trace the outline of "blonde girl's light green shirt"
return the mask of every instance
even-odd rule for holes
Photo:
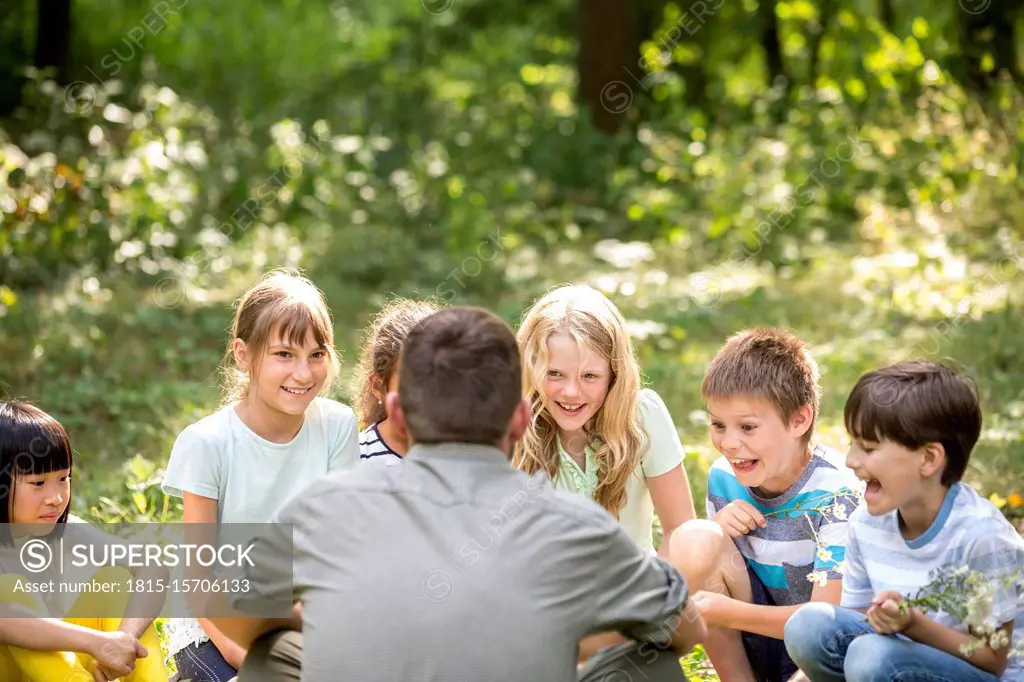
[[[619,522],[630,536],[642,549],[654,552],[652,526],[655,514],[654,505],[645,480],[662,475],[682,464],[685,454],[675,426],[666,406],[658,394],[650,389],[642,389],[639,394],[638,411],[641,423],[648,436],[648,444],[642,452],[636,467],[627,484],[625,506],[620,510]],[[554,483],[557,488],[592,498],[597,486],[597,466],[592,449],[588,447],[585,452],[585,470],[581,468],[558,442],[560,468]]]

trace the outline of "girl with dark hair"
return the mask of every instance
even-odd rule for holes
[[[67,432],[57,420],[35,406],[20,402],[0,402],[0,579],[0,680],[7,682],[39,682],[45,680],[112,680],[119,677],[129,682],[166,682],[168,676],[160,656],[159,640],[151,618],[50,618],[48,604],[39,595],[18,587],[26,581],[17,551],[30,539],[39,539],[51,544],[61,537],[68,522],[81,522],[70,514],[71,482],[74,458]]]

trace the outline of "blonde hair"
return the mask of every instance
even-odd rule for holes
[[[268,272],[236,302],[236,309],[223,363],[223,404],[247,398],[250,385],[256,378],[272,333],[279,329],[282,338],[295,345],[304,345],[308,330],[312,329],[315,340],[328,353],[330,370],[321,392],[328,392],[337,373],[338,354],[334,346],[333,321],[322,292],[307,278],[294,269],[281,268]],[[244,342],[253,361],[248,371],[239,370],[235,361],[233,346],[236,337]]]
[[[421,320],[442,309],[431,301],[418,301],[402,298],[395,298],[384,306],[376,315],[364,333],[358,366],[353,383],[354,402],[359,428],[363,429],[384,419],[387,415],[381,400],[373,393],[373,381],[376,376],[382,383],[381,391],[386,393],[388,384],[398,368],[398,362],[404,341],[411,329]]]
[[[529,474],[544,470],[554,480],[561,470],[557,444],[558,428],[541,390],[548,368],[547,340],[557,333],[566,333],[581,347],[591,349],[609,362],[611,370],[609,391],[597,414],[584,428],[588,446],[594,449],[598,472],[594,499],[615,517],[626,503],[626,488],[649,438],[642,428],[637,408],[641,380],[640,371],[623,316],[611,301],[598,291],[586,285],[563,285],[548,292],[526,312],[517,335],[522,361],[523,394],[530,401],[533,417],[529,427],[514,449],[513,465]]]

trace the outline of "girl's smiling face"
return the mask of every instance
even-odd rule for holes
[[[70,498],[70,469],[64,469],[42,474],[18,474],[14,489],[10,518],[13,524],[38,524],[38,531],[35,527],[27,532],[36,535],[44,535],[49,533],[58,520],[67,510]]]
[[[548,368],[541,392],[549,405],[549,410],[563,436],[579,431],[597,414],[609,392],[612,372],[610,362],[592,349],[579,345],[569,334],[557,333],[547,339]]]

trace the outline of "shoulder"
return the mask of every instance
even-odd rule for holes
[[[185,427],[176,437],[174,448],[176,450],[186,447],[192,448],[204,445],[216,445],[230,440],[232,414],[234,409],[234,403],[223,407],[214,412]]]
[[[670,414],[663,400],[657,392],[650,388],[643,388],[638,392],[637,405],[637,414],[645,426],[658,425],[664,424],[665,422],[672,423]]]
[[[641,389],[638,396],[637,413],[648,440],[642,455],[643,472],[648,477],[655,477],[668,472],[682,464],[685,454],[675,425],[665,404],[659,395],[652,389]]]
[[[956,495],[947,524],[953,532],[948,535],[948,542],[961,543],[976,554],[1005,549],[1016,551],[1024,550],[1024,540],[1012,525],[992,503],[977,493],[973,487],[963,482],[954,484]]]
[[[846,464],[846,457],[838,451],[823,445],[813,446],[810,466],[814,468],[802,487],[805,490],[812,490],[829,491],[838,493],[843,491],[858,492],[863,490],[864,484]]]
[[[355,424],[355,417],[354,410],[349,406],[333,399],[322,397],[316,397],[311,403],[307,411],[307,416],[311,416],[319,419],[329,425],[340,425],[347,426]]]

